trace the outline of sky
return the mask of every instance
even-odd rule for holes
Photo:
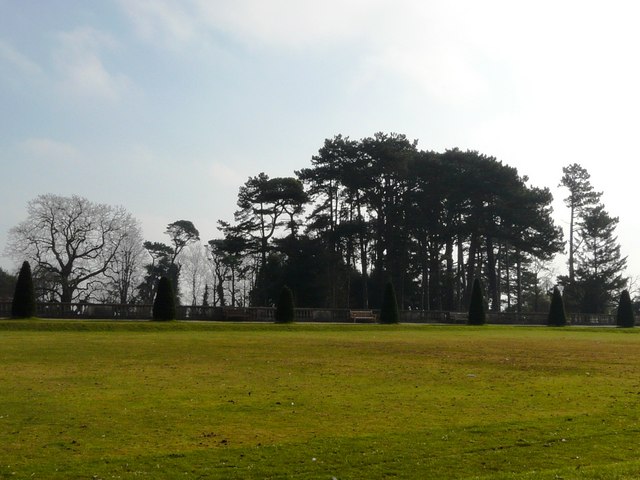
[[[630,276],[640,275],[640,217],[636,213],[637,171],[636,151],[640,110],[640,4],[634,1],[540,0],[535,2],[486,0],[233,0],[0,0],[0,253],[4,250],[9,229],[25,219],[27,203],[41,194],[79,195],[98,203],[123,206],[141,221],[146,240],[165,241],[166,224],[181,219],[192,220],[205,241],[219,236],[217,220],[233,221],[238,189],[251,176],[264,172],[271,177],[289,176],[306,167],[326,139],[341,134],[357,140],[381,132],[404,133],[424,150],[471,149],[494,157],[529,177],[531,186],[549,187],[554,195],[554,219],[565,229],[570,215],[562,201],[567,192],[558,187],[563,167],[575,162],[587,169],[608,213],[621,219],[617,231]],[[0,266],[11,271],[17,264],[4,255]]]

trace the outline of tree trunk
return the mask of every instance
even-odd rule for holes
[[[466,271],[467,271],[466,286],[464,296],[464,303],[467,304],[469,303],[470,297],[471,292],[476,273],[476,253],[478,249],[479,245],[478,246],[479,241],[478,234],[474,232],[471,237],[468,256],[467,262],[467,266]]]
[[[69,284],[66,280],[67,279],[63,279],[61,283],[61,295],[60,299],[61,303],[71,303],[73,298],[73,294],[75,290],[75,288],[70,285]]]
[[[574,222],[575,208],[572,203],[570,210],[570,221],[569,244],[569,281],[570,285],[574,284],[575,275],[574,270]]]
[[[510,263],[509,248],[508,243],[505,248],[505,273],[506,285],[505,285],[507,297],[507,309],[509,312],[511,305],[511,294]]]
[[[362,304],[364,309],[368,309],[369,302],[368,301],[368,266],[367,253],[368,245],[366,239],[366,231],[361,231],[359,240],[361,269],[362,273]],[[359,192],[356,196],[356,204],[358,221],[364,230],[364,221],[361,210],[360,199]]]
[[[442,307],[440,290],[441,282],[441,272],[439,254],[439,249],[437,245],[434,245],[434,242],[430,242],[429,251],[429,269],[430,275],[429,284],[430,310],[441,310]]]
[[[466,286],[466,280],[464,266],[464,249],[462,237],[458,235],[457,252],[457,266],[456,289],[456,304],[457,310],[463,310],[463,305],[462,305],[464,293],[462,289],[465,284]]]
[[[235,267],[232,267],[231,272],[231,306],[233,307],[237,306],[236,295],[236,289],[235,282],[236,284],[235,276],[236,278],[235,271]]]
[[[418,240],[418,247],[420,262],[422,280],[421,285],[420,306],[421,310],[427,310],[430,308],[429,293],[429,273],[427,257],[426,244],[426,240],[422,239],[423,240]]]
[[[522,313],[522,271],[521,258],[520,251],[516,251],[517,259],[516,267],[517,277],[517,312],[518,314]]]
[[[446,265],[445,282],[443,296],[443,308],[448,311],[454,310],[454,273],[453,250],[453,239],[448,237],[445,247],[445,259]]]
[[[490,236],[487,236],[486,240],[487,262],[487,269],[489,296],[491,299],[491,311],[498,312],[500,309],[497,284],[496,263],[496,256],[493,247],[493,242]]]
[[[539,286],[538,271],[534,272],[534,304],[533,308],[534,312],[538,312],[539,308],[539,304],[540,290]]]

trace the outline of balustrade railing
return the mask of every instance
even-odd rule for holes
[[[79,303],[66,304],[59,303],[36,303],[36,316],[44,318],[127,320],[143,320],[152,318],[152,305],[95,304]],[[183,320],[274,322],[275,307],[224,307],[202,306],[178,306],[177,311],[177,318]],[[400,314],[400,323],[429,324],[465,324],[467,320],[467,312],[409,310],[402,310]],[[352,323],[350,309],[340,308],[295,308],[294,313],[295,322],[340,323]],[[545,325],[547,321],[547,313],[536,313],[488,312],[487,323],[509,325]],[[603,314],[568,314],[568,325],[603,326],[612,326],[616,324],[615,315]],[[11,309],[11,302],[0,302],[0,318],[10,317]]]

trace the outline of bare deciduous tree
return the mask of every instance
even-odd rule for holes
[[[180,289],[184,296],[183,301],[189,300],[192,306],[198,305],[203,297],[205,287],[211,279],[211,272],[208,265],[207,252],[204,246],[199,242],[188,244],[179,257],[179,261],[182,267],[181,277],[180,277],[183,287]]]
[[[144,270],[143,265],[147,257],[146,251],[143,245],[143,240],[142,231],[138,221],[130,217],[131,223],[127,228],[127,234],[116,253],[111,264],[105,273],[107,280],[107,288],[110,295],[111,301],[123,304],[131,303],[136,286],[140,284],[142,280]]]
[[[19,261],[27,259],[33,262],[36,276],[47,278],[55,298],[62,302],[70,302],[77,299],[81,291],[91,288],[91,284],[105,274],[112,264],[122,245],[131,236],[131,230],[136,224],[135,220],[124,208],[94,203],[80,196],[65,197],[53,194],[46,194],[37,197],[28,203],[28,218],[10,230],[7,249],[10,255]]]

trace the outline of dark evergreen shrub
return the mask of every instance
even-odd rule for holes
[[[17,279],[12,305],[11,317],[16,318],[26,318],[33,317],[35,313],[35,298],[33,282],[30,264],[26,260],[23,263]]]
[[[202,302],[202,306],[205,307],[209,306],[208,297],[209,299],[209,293],[208,284],[205,284],[205,288],[204,290]]]
[[[619,327],[627,328],[631,328],[635,326],[635,319],[631,299],[628,290],[624,290],[621,294],[617,311],[616,322]]]
[[[563,297],[558,288],[554,287],[549,311],[548,316],[548,322],[547,322],[549,326],[565,326],[567,323],[566,313],[565,310]]]
[[[391,282],[387,282],[384,290],[380,314],[380,323],[387,324],[394,324],[399,322],[399,311],[394,287]]]
[[[468,325],[484,325],[486,321],[486,317],[483,294],[480,282],[478,278],[476,278],[473,284],[469,308],[468,319]]]
[[[294,318],[294,308],[293,295],[290,287],[284,286],[281,291],[276,305],[275,318],[276,323],[289,323],[293,322]]]
[[[153,306],[153,320],[162,321],[174,320],[176,316],[176,309],[173,288],[171,282],[168,278],[163,276],[159,281],[156,295]]]

